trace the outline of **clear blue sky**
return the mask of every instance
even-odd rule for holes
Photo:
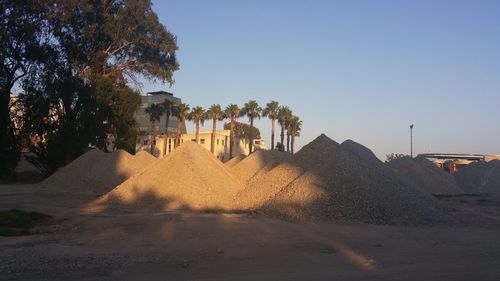
[[[156,83],[146,83],[142,91],[169,90],[192,106],[199,105],[207,107],[216,102],[224,106],[230,103],[242,104],[253,98],[263,106],[270,100],[276,100],[290,107],[303,121],[302,135],[297,141],[300,148],[322,133],[339,142],[352,139],[372,149],[382,160],[387,153],[409,153],[409,124],[414,124],[414,151],[418,153],[429,152],[483,153],[500,154],[500,8],[500,1],[263,1],[153,1],[153,8],[164,25],[178,37],[180,70],[173,75],[176,81],[172,88]],[[265,118],[256,123],[266,141],[270,144],[270,122]],[[209,129],[210,123],[206,122],[205,129]]]

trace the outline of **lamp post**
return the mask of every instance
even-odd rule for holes
[[[414,126],[412,123],[410,126],[410,146],[411,158],[413,158],[413,154],[412,139],[412,130]]]

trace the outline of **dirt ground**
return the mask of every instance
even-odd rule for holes
[[[494,195],[444,197],[439,199],[451,215],[450,223],[417,228],[360,224],[356,225],[300,223],[273,219],[259,215],[213,214],[167,212],[106,212],[91,214],[83,212],[80,208],[91,199],[75,195],[38,192],[36,186],[0,186],[0,210],[15,208],[45,212],[55,217],[54,225],[40,230],[40,234],[16,237],[0,237],[0,280],[500,280],[500,196]]]

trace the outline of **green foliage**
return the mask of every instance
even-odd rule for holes
[[[302,121],[297,116],[293,116],[290,120],[288,128],[288,134],[291,136],[300,136],[300,132],[302,128]]]
[[[10,114],[11,92],[15,85],[25,77],[30,66],[36,62],[38,58],[43,52],[45,45],[40,39],[43,25],[43,6],[35,1],[17,0],[2,0],[0,3],[0,178],[10,178],[12,177],[19,158],[20,142],[19,133],[11,119]]]
[[[272,101],[268,103],[267,103],[265,108],[263,109],[262,114],[263,116],[267,116],[270,119],[275,119],[278,117],[279,107],[279,103],[276,101]]]
[[[250,120],[252,123],[253,121],[253,120],[257,118],[260,119],[261,115],[262,109],[255,100],[250,100],[249,102],[245,103],[243,108],[241,109],[241,113],[243,116],[247,116]]]
[[[123,148],[132,152],[135,147],[136,126],[133,116],[140,104],[140,95],[128,87],[130,83],[138,85],[138,76],[173,84],[173,72],[179,68],[175,55],[177,49],[176,38],[158,20],[149,0],[86,1],[46,0],[39,1],[17,0],[0,0],[0,58],[4,62],[0,67],[0,129],[8,134],[0,134],[0,172],[12,171],[15,164],[3,169],[7,162],[16,163],[20,140],[15,138],[20,135],[35,156],[29,159],[48,175],[83,153],[91,146],[106,150],[110,135],[115,138],[115,148]],[[16,136],[9,114],[9,103],[10,91],[17,84],[23,91],[21,96],[23,110],[22,129]]]
[[[42,213],[36,212],[27,212],[19,210],[14,209],[12,210],[4,211],[0,211],[0,236],[15,236],[29,234],[29,229],[33,228],[34,226],[48,223],[51,219],[51,216]]]
[[[261,137],[260,131],[258,128],[254,127],[252,129],[252,134],[250,134],[250,125],[245,123],[237,122],[235,122],[234,132],[234,136],[237,138],[242,139],[250,139],[251,135],[255,139],[260,139]],[[230,123],[225,123],[224,125],[224,129],[229,131],[230,127]]]
[[[197,106],[193,108],[187,118],[188,120],[192,121],[196,124],[197,123],[203,125],[207,117],[206,111],[201,107],[199,106]]]
[[[387,153],[385,162],[387,163],[391,161],[396,160],[407,156],[409,156],[404,154],[390,153],[392,154],[388,154]]]

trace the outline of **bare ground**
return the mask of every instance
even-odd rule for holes
[[[500,195],[445,197],[440,199],[452,217],[449,223],[420,228],[359,224],[353,225],[288,222],[259,215],[241,215],[182,212],[127,212],[105,211],[95,214],[87,214],[81,211],[84,203],[92,199],[62,194],[32,191],[36,188],[28,185],[21,188],[0,186],[0,209],[16,208],[43,211],[56,217],[56,222],[40,234],[20,237],[0,237],[0,280],[377,280],[498,280],[500,273]]]

